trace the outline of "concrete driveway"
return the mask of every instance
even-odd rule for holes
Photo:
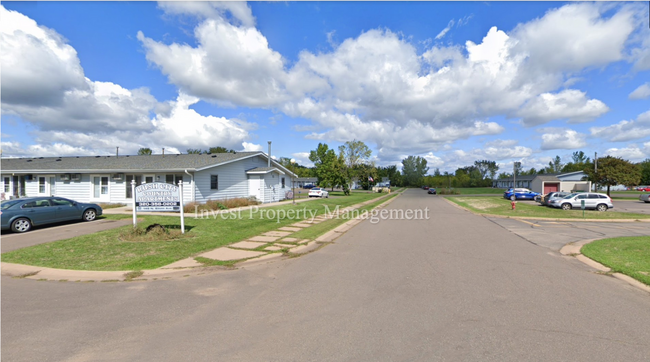
[[[62,224],[58,224],[54,226],[45,226],[37,228],[25,233],[2,232],[1,252],[6,252],[26,247],[54,241],[61,240],[87,234],[89,234],[122,226],[132,224],[132,219],[127,219],[120,220],[98,219],[91,222],[81,222],[83,221]]]

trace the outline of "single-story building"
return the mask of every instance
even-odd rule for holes
[[[525,175],[516,177],[516,187],[523,188],[528,188],[535,192],[546,194],[546,193],[556,191],[565,191],[569,192],[578,191],[589,191],[591,188],[591,181],[582,181],[587,175],[582,171],[553,174]],[[512,177],[496,180],[493,186],[500,188],[508,188],[513,187],[514,181]]]
[[[318,181],[318,178],[314,177],[298,177],[293,180],[294,184],[293,183],[294,187],[299,188],[303,188],[304,186],[309,185],[316,186]]]
[[[186,203],[192,201],[203,203],[209,200],[246,197],[254,197],[264,203],[283,200],[291,189],[292,181],[298,176],[274,160],[269,161],[268,155],[260,151],[210,154],[190,154],[103,156],[10,158],[2,158],[1,165],[2,198],[12,198],[34,196],[56,196],[65,197],[81,202],[124,203],[132,203],[131,180],[135,181],[136,185],[153,182],[163,182],[177,184],[182,179],[184,187],[183,198]]]

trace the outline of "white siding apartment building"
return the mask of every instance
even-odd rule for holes
[[[57,196],[69,198],[81,202],[128,203],[132,201],[130,182],[135,179],[136,185],[153,182],[163,182],[177,184],[182,179],[184,187],[184,200],[202,203],[208,200],[248,197],[254,197],[264,203],[284,200],[291,189],[292,182],[297,176],[289,170],[273,160],[269,163],[268,155],[262,152],[235,152],[237,153],[124,156],[37,157],[31,158],[1,158],[1,190],[3,199],[36,196]]]

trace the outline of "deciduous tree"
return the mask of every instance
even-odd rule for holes
[[[422,178],[425,176],[429,169],[427,166],[427,161],[423,157],[417,156],[409,156],[401,161],[403,166],[402,170],[404,177],[405,185],[416,186],[420,186]]]
[[[589,180],[598,185],[607,186],[607,194],[610,195],[610,186],[621,185],[638,185],[641,179],[641,168],[637,165],[618,157],[607,156],[603,158],[598,158],[597,163],[597,170],[594,170],[593,164],[588,166],[584,171],[588,176]]]

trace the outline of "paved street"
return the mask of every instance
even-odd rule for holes
[[[303,257],[231,271],[218,271],[179,280],[121,283],[42,282],[2,277],[2,361],[458,361],[643,361],[650,355],[650,295],[615,278],[598,274],[573,258],[561,256],[551,244],[543,246],[529,241],[544,239],[532,225],[513,220],[513,224],[468,213],[446,202],[442,197],[430,197],[419,190],[408,190],[386,209],[429,209],[430,220],[384,220],[374,224],[366,220],[326,247]],[[616,228],[595,225],[597,235]],[[574,226],[566,227],[570,238],[576,237]]]

